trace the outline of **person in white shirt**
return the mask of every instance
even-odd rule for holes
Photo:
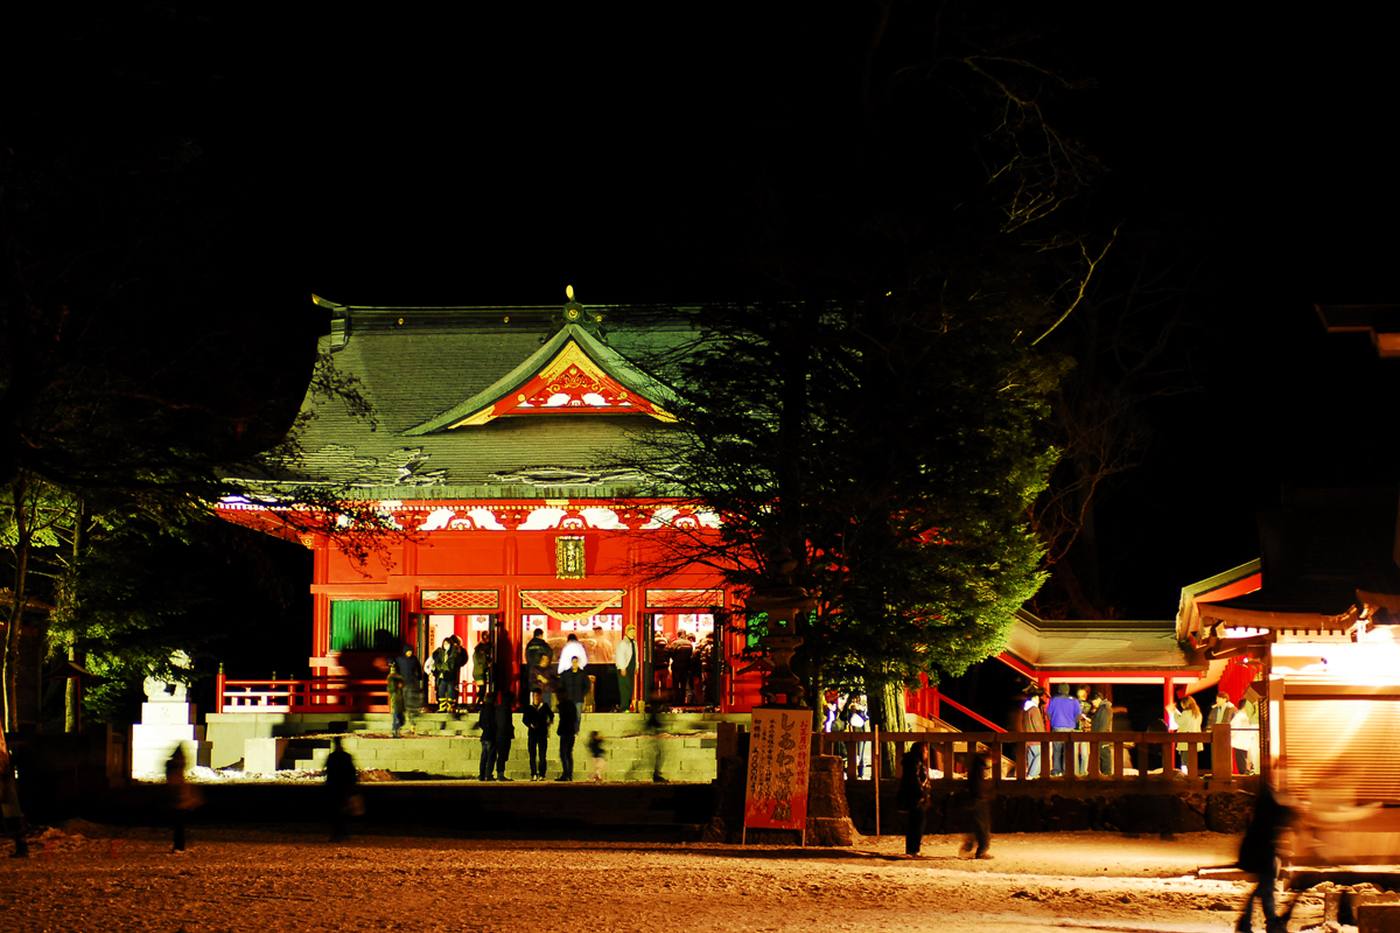
[[[567,637],[566,642],[560,653],[558,660],[558,672],[562,673],[569,669],[571,658],[578,657],[580,668],[586,668],[589,662],[588,657],[583,645],[579,641],[576,634],[570,633]]]
[[[636,629],[635,625],[627,625],[624,636],[617,645],[614,661],[617,672],[619,695],[619,710],[626,712],[632,709],[637,656],[635,639]]]

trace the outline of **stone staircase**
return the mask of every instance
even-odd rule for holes
[[[708,782],[716,776],[716,721],[701,713],[669,716],[660,739],[644,733],[644,714],[584,714],[574,750],[574,780],[587,781],[592,775],[592,762],[586,747],[590,731],[599,730],[604,742],[606,781],[650,781],[657,742],[661,744],[663,773],[672,781]],[[350,722],[351,733],[344,738],[344,746],[361,770],[380,770],[413,777],[476,778],[479,773],[481,746],[474,715],[466,714],[455,720],[446,714],[425,714],[414,718],[398,739],[390,737],[388,716],[371,716]],[[515,732],[505,770],[508,779],[529,780],[528,740],[518,713],[514,718]],[[548,749],[548,775],[559,776],[559,737],[551,731]]]

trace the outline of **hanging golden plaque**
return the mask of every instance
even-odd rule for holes
[[[556,576],[560,579],[583,579],[585,575],[585,539],[581,536],[561,536],[556,539]]]

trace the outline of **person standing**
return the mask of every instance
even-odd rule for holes
[[[1040,707],[1041,697],[1038,692],[1034,692],[1024,701],[1024,731],[1030,733],[1042,733],[1047,730],[1044,714]],[[1031,779],[1038,778],[1041,773],[1042,764],[1041,759],[1043,746],[1037,741],[1027,743],[1027,759],[1026,778]]]
[[[614,659],[616,669],[619,694],[619,710],[626,712],[634,710],[634,682],[637,665],[637,654],[635,638],[636,632],[636,625],[628,625],[625,630],[624,637],[619,641]]]
[[[475,727],[480,731],[481,748],[479,766],[479,781],[491,781],[496,758],[496,722],[495,705],[488,694],[483,697],[478,707],[478,720]]]
[[[1176,732],[1187,734],[1198,733],[1202,731],[1203,717],[1198,705],[1194,698],[1188,695],[1182,698],[1176,719],[1177,725]],[[1185,774],[1188,770],[1188,756],[1195,755],[1197,746],[1193,743],[1181,742],[1177,746],[1180,763],[1179,768]]]
[[[906,751],[901,760],[901,774],[897,800],[898,805],[906,814],[906,856],[913,857],[919,855],[928,811],[931,801],[931,779],[928,747],[926,742],[916,742]]]
[[[451,714],[456,713],[457,688],[460,670],[464,665],[463,651],[455,636],[447,636],[443,641],[441,646],[433,652],[431,659],[433,669],[436,697],[439,712]]]
[[[561,697],[568,700],[575,705],[576,712],[582,712],[589,687],[588,677],[578,657],[574,656],[570,658],[569,666],[559,677],[559,682]]]
[[[687,705],[691,702],[690,691],[690,682],[691,662],[693,654],[693,645],[685,632],[678,632],[667,648],[671,664],[672,686],[677,692],[677,705],[682,706]]]
[[[967,790],[972,831],[966,836],[960,848],[960,853],[978,859],[992,858],[989,853],[990,839],[990,782],[988,774],[992,759],[984,752],[975,750],[968,758]]]
[[[541,664],[553,664],[553,650],[544,636],[543,628],[535,627],[531,638],[525,645],[525,664],[524,668],[526,696],[538,686],[535,681],[535,672],[540,668]]]
[[[403,688],[405,724],[411,727],[414,718],[421,711],[423,704],[424,678],[422,666],[412,647],[406,645],[393,664],[403,678]]]
[[[558,702],[557,736],[559,735],[561,775],[556,781],[567,782],[573,780],[573,750],[576,737],[579,730],[579,706],[561,692]]]
[[[1055,732],[1075,732],[1078,727],[1081,710],[1080,702],[1070,695],[1070,687],[1068,683],[1060,683],[1057,687],[1057,695],[1050,700],[1046,712],[1051,730]],[[1065,742],[1053,742],[1051,776],[1060,776],[1064,773],[1066,753]]]
[[[1087,686],[1080,685],[1075,688],[1075,697],[1080,705],[1080,712],[1077,731],[1086,732],[1092,730],[1092,709]],[[1076,774],[1080,776],[1086,776],[1088,771],[1089,744],[1085,742],[1077,742],[1075,746],[1075,764]]]
[[[1208,715],[1208,723],[1209,731],[1214,731],[1213,727],[1222,724],[1230,725],[1238,711],[1223,690],[1218,690],[1214,703]],[[1232,764],[1234,764],[1233,751],[1232,752]]]
[[[541,781],[545,779],[547,768],[547,749],[549,729],[554,720],[554,713],[548,704],[544,702],[542,690],[534,689],[531,695],[531,702],[522,713],[522,718],[527,734],[531,781]]]
[[[348,837],[347,826],[348,818],[353,815],[355,790],[358,779],[358,773],[352,757],[343,747],[343,739],[337,735],[333,741],[333,747],[326,761],[325,782],[331,819],[331,833],[330,838],[332,842],[343,841]]]
[[[405,722],[405,698],[404,679],[396,665],[391,665],[386,678],[386,688],[388,703],[391,710],[391,735],[397,739]]]
[[[575,633],[570,633],[567,637],[564,647],[560,651],[557,668],[559,673],[563,676],[570,668],[573,660],[577,660],[580,669],[586,669],[589,660],[585,649]]]
[[[1111,704],[1101,693],[1095,692],[1090,701],[1090,706],[1092,711],[1091,724],[1091,731],[1098,733],[1113,732],[1113,712]],[[1099,747],[1098,764],[1100,776],[1109,776],[1113,774],[1113,750],[1110,744],[1104,743]]]
[[[479,634],[477,645],[473,648],[471,662],[473,688],[473,700],[478,709],[486,698],[486,690],[492,664],[492,652],[490,643],[489,632],[483,632]]]
[[[540,655],[537,665],[533,670],[531,685],[532,691],[537,690],[542,694],[542,700],[547,707],[552,706],[554,697],[558,690],[559,678],[554,669],[552,657],[548,655]]]
[[[504,690],[498,694],[495,708],[494,753],[497,781],[511,781],[506,775],[507,766],[514,735],[512,695]]]

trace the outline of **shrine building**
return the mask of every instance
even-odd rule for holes
[[[341,305],[318,297],[314,302],[331,314],[330,332],[320,339],[340,375],[350,377],[373,411],[365,418],[309,390],[302,410],[311,416],[300,440],[304,458],[284,482],[333,485],[374,508],[390,527],[366,561],[356,562],[326,534],[297,535],[314,554],[310,678],[272,683],[220,679],[217,712],[253,711],[265,701],[288,712],[382,711],[385,707],[384,660],[408,646],[425,660],[446,637],[457,635],[469,653],[484,639],[493,652],[487,689],[522,696],[526,644],[538,627],[557,657],[571,635],[582,644],[595,685],[595,711],[639,709],[652,698],[671,708],[745,713],[758,701],[758,672],[735,675],[745,638],[723,624],[734,600],[717,569],[676,565],[666,540],[680,533],[703,536],[719,526],[717,517],[680,499],[642,495],[643,477],[626,466],[629,450],[675,428],[667,388],[634,364],[634,359],[692,336],[692,324],[674,308],[585,307],[571,300],[561,307],[386,307]],[[286,535],[286,526],[247,498],[222,502],[219,513],[228,520]],[[613,657],[628,626],[635,626],[639,665],[631,696],[620,696]],[[458,700],[473,702],[477,690],[470,663],[462,672]]]

